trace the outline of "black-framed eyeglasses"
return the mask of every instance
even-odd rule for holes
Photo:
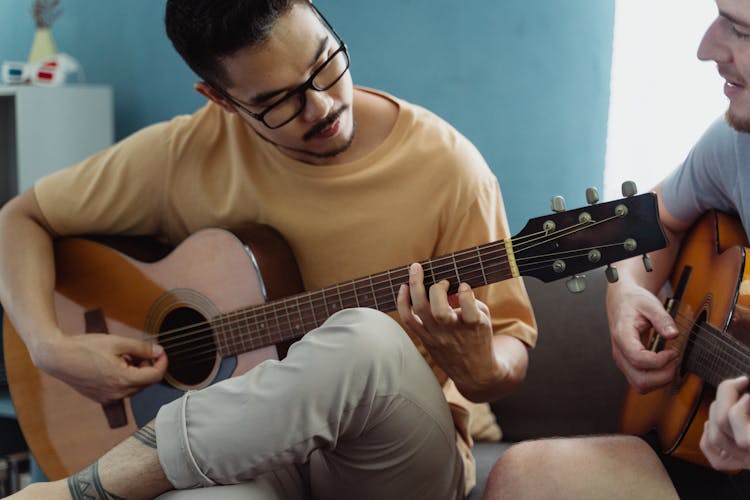
[[[342,78],[349,68],[350,61],[346,45],[328,21],[312,3],[307,3],[335,37],[339,45],[336,51],[320,66],[314,72],[305,82],[289,92],[281,99],[258,113],[253,112],[235,98],[230,95],[223,89],[215,85],[211,85],[216,91],[249,116],[260,121],[270,129],[277,129],[287,124],[299,115],[306,106],[306,92],[310,89],[321,92],[330,89]]]

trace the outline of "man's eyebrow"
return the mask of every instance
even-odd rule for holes
[[[750,24],[747,22],[739,20],[734,17],[726,12],[720,11],[719,13],[721,17],[725,18],[727,20],[732,23],[742,27],[750,28]]]
[[[295,88],[284,88],[260,93],[254,96],[247,101],[248,104],[257,106],[280,94],[287,92]],[[325,50],[328,41],[330,37],[326,36],[320,40],[318,48],[309,66],[313,67]]]

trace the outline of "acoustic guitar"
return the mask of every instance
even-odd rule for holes
[[[58,319],[64,333],[101,332],[159,342],[169,355],[169,368],[165,379],[121,401],[103,406],[87,399],[62,382],[36,369],[7,316],[4,323],[5,353],[11,392],[22,430],[37,461],[50,480],[76,473],[156,416],[159,407],[181,396],[185,390],[201,388],[245,372],[263,360],[284,355],[284,347],[324,322],[330,316],[343,308],[368,307],[386,312],[395,310],[398,287],[408,281],[408,265],[315,291],[303,292],[294,257],[281,236],[268,226],[254,226],[237,232],[211,228],[196,232],[171,251],[143,252],[143,241],[126,249],[117,244],[76,237],[59,238],[54,245],[56,276],[55,300]],[[454,294],[460,282],[466,282],[474,288],[523,275],[551,281],[664,247],[666,243],[659,221],[655,195],[648,193],[531,219],[517,236],[423,261],[426,285],[449,279]],[[580,287],[580,276],[574,277],[573,289]]]
[[[629,387],[625,398],[621,418],[621,431],[630,434],[642,434],[656,428],[660,446],[664,452],[694,463],[710,465],[698,446],[707,417],[709,406],[715,397],[715,389],[722,380],[750,373],[750,264],[747,260],[747,241],[744,229],[736,217],[717,211],[710,211],[700,218],[688,233],[676,261],[670,280],[673,295],[666,306],[674,318],[680,332],[678,338],[666,343],[652,331],[648,343],[652,351],[671,347],[681,354],[681,364],[672,384],[642,396]]]

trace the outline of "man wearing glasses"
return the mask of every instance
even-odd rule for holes
[[[199,112],[147,128],[98,155],[44,179],[0,211],[2,301],[37,365],[99,402],[121,398],[162,379],[167,365],[164,350],[142,341],[59,331],[49,302],[55,277],[50,252],[52,237],[71,234],[147,234],[175,244],[205,226],[237,227],[255,221],[278,229],[293,249],[306,289],[312,290],[509,237],[499,184],[476,149],[452,127],[428,111],[381,92],[352,86],[346,45],[318,10],[306,0],[233,1],[167,0],[166,31],[179,53],[203,80],[195,89],[210,100]],[[264,362],[243,374],[190,393],[160,409],[156,418],[89,467],[67,479],[32,486],[19,493],[18,498],[148,498],[164,493],[163,498],[367,498],[461,499],[474,483],[470,446],[478,426],[470,424],[487,406],[469,404],[501,398],[525,377],[528,347],[536,341],[535,321],[522,282],[510,280],[473,291],[464,283],[449,297],[447,280],[425,288],[422,268],[414,263],[394,299],[399,313],[392,318],[371,308],[350,308],[335,314],[292,346],[284,360]],[[499,432],[487,412],[484,431]]]

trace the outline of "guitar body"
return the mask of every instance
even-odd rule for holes
[[[83,238],[62,238],[54,244],[57,276],[55,298],[57,314],[63,333],[106,332],[110,334],[141,339],[158,337],[160,343],[169,342],[165,335],[181,335],[172,349],[166,347],[169,358],[168,374],[163,382],[149,387],[130,398],[105,406],[95,403],[34,366],[23,343],[6,316],[4,326],[4,344],[10,390],[19,421],[30,448],[48,479],[55,480],[79,471],[153,418],[160,406],[179,397],[185,390],[199,388],[246,371],[265,359],[278,357],[274,345],[222,360],[212,345],[217,340],[206,327],[187,331],[183,325],[202,324],[219,314],[297,292],[301,286],[296,265],[286,244],[267,227],[260,226],[236,233],[218,229],[206,229],[195,233],[165,257],[155,262],[138,261],[108,246]],[[198,356],[183,347],[192,343],[201,347]]]
[[[748,343],[746,321],[750,298],[748,287],[750,276],[750,264],[746,259],[746,239],[743,227],[735,217],[711,210],[696,223],[684,241],[670,280],[672,289],[676,290],[686,268],[689,273],[675,320],[683,335],[667,344],[667,348],[675,348],[683,355],[683,362],[672,384],[644,395],[629,388],[625,398],[621,420],[621,431],[630,434],[643,434],[655,428],[663,452],[691,462],[708,465],[708,461],[700,450],[699,445],[704,423],[708,417],[708,408],[715,395],[715,390],[686,366],[685,360],[701,331],[701,325],[706,323],[746,344]]]

